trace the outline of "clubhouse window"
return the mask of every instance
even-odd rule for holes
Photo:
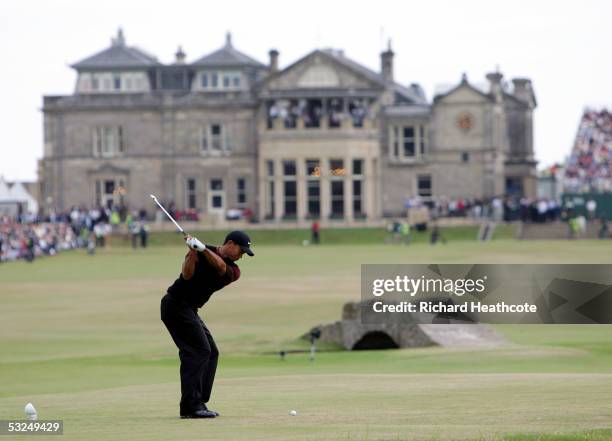
[[[404,160],[413,160],[426,155],[427,141],[426,127],[423,125],[402,126],[394,125],[389,127],[389,154],[392,159],[401,161]]]
[[[415,157],[415,140],[414,127],[403,127],[403,156],[408,158],[409,157]]]
[[[196,190],[196,180],[193,178],[188,178],[186,181],[186,202],[185,206],[189,209],[194,209],[197,207]]]
[[[223,198],[224,200],[223,179],[211,179],[209,183],[209,205],[211,209],[216,210],[224,208]]]
[[[283,175],[286,176],[295,176],[296,174],[296,164],[294,160],[287,160],[283,161]]]
[[[294,180],[290,181],[284,181],[284,213],[285,217],[295,217],[297,213],[297,182]]]
[[[110,157],[119,156],[124,153],[124,136],[122,126],[102,126],[93,128],[93,155],[96,157]]]
[[[344,166],[344,161],[341,159],[331,159],[329,162],[330,173],[332,177],[341,177],[347,174],[345,169]]]
[[[352,164],[352,194],[353,216],[356,217],[363,217],[363,175],[364,159],[353,159]]]
[[[417,178],[417,188],[418,196],[425,197],[432,197],[432,180],[431,175],[419,175]]]
[[[219,154],[223,152],[227,152],[229,149],[229,145],[226,127],[222,124],[214,123],[215,124],[210,124],[204,127],[201,132],[201,152],[204,154]]]
[[[362,193],[363,187],[363,181],[359,179],[355,179],[353,182],[353,216],[359,217],[363,215],[363,197]]]
[[[246,188],[246,179],[244,178],[238,178],[237,181],[237,203],[239,207],[241,207],[245,205],[247,201]]]
[[[308,159],[306,162],[307,184],[307,216],[310,218],[319,218],[321,210],[320,207],[320,193],[321,189],[320,180],[320,161],[317,159]]]
[[[295,218],[297,214],[297,191],[296,168],[296,164],[295,160],[283,160],[283,173],[284,179],[283,183],[284,209],[283,213],[285,218]]]
[[[266,163],[267,176],[270,177],[274,177],[274,161],[272,160],[267,160]]]
[[[344,218],[344,180],[332,180],[330,189],[331,193],[331,218]]]

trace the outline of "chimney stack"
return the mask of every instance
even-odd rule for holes
[[[391,48],[391,40],[389,40],[388,45],[388,49],[381,53],[381,72],[383,79],[387,82],[393,82],[393,62],[394,54]]]
[[[279,54],[278,50],[272,48],[269,52],[269,69],[270,73],[272,73],[277,72],[279,68],[278,63]]]
[[[498,71],[491,73],[487,74],[486,77],[490,84],[490,93],[495,97],[496,101],[501,102],[503,97],[502,81],[503,75]]]
[[[513,78],[512,81],[514,88],[514,96],[520,100],[526,102],[532,107],[535,105],[533,92],[532,87],[531,80],[524,78]]]

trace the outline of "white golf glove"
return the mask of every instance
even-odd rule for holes
[[[191,249],[194,250],[202,252],[206,249],[206,246],[202,243],[196,238],[190,236],[186,241],[187,246]]]

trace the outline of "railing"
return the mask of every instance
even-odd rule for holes
[[[279,117],[268,120],[267,131],[284,131],[288,132],[295,131],[307,131],[324,130],[328,131],[367,130],[375,127],[375,122],[370,118],[363,118],[357,124],[351,117],[343,117],[337,122],[332,122],[326,117],[322,117],[315,123],[307,124],[306,120],[302,117],[291,119],[285,119]]]

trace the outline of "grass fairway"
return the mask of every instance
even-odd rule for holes
[[[177,351],[159,318],[159,299],[178,273],[185,249],[181,247],[154,247],[144,252],[117,247],[89,257],[81,250],[30,263],[0,264],[0,419],[23,418],[23,406],[29,401],[35,404],[41,419],[64,419],[64,440],[358,440],[523,440],[534,441],[571,440],[597,441],[612,440],[612,326],[508,325],[496,327],[516,345],[490,350],[457,350],[434,348],[405,350],[321,353],[313,364],[304,354],[291,355],[283,362],[268,352],[305,346],[295,339],[315,324],[338,320],[343,302],[359,299],[360,263],[612,263],[609,245],[605,242],[520,242],[501,240],[488,243],[452,242],[444,246],[335,245],[315,247],[261,245],[254,259],[242,259],[242,280],[214,296],[201,313],[220,346],[221,358],[212,403],[223,417],[208,422],[177,419],[179,392]],[[297,418],[287,415],[292,408],[299,412]]]

